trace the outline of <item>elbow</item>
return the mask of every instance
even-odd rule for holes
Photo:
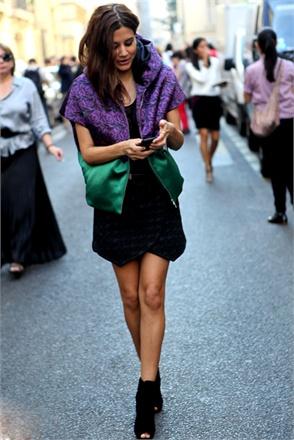
[[[182,147],[184,143],[184,139],[181,140],[176,143],[172,145],[171,146],[170,148],[176,151],[180,150]]]
[[[90,154],[89,153],[88,149],[80,149],[80,153],[84,161],[89,165],[94,165],[94,161],[92,155]]]
[[[167,145],[170,148],[176,151],[180,149],[183,146],[184,142],[184,137],[183,133],[179,130],[177,132],[177,137],[176,139],[172,139],[168,140]]]
[[[174,146],[173,149],[176,151],[181,149],[184,143],[184,138]]]
[[[169,148],[175,151],[177,151],[181,148],[183,144],[178,144],[176,145],[170,145]]]

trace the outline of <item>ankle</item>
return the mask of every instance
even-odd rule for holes
[[[143,382],[148,381],[152,381],[152,382],[156,381],[156,380],[158,373],[159,368],[157,366],[155,369],[151,368],[147,370],[145,370],[141,369],[141,379]]]
[[[157,370],[155,374],[141,374],[141,380],[144,382],[148,381],[153,382],[157,381],[156,380],[157,374]]]

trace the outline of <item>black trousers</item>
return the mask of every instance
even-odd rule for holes
[[[293,118],[289,119],[281,119],[279,127],[269,136],[262,140],[262,147],[268,163],[276,211],[282,213],[286,213],[286,194],[288,189],[292,206],[293,204]]]

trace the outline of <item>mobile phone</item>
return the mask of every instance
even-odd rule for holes
[[[228,83],[227,81],[221,81],[221,82],[214,84],[213,87],[225,87],[229,84]]]
[[[155,137],[143,138],[140,144],[138,145],[145,147],[146,150],[148,150],[151,144],[154,140],[156,137],[157,136],[153,136]]]

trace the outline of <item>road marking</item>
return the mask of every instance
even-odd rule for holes
[[[246,138],[243,138],[237,133],[235,128],[227,124],[222,122],[221,124],[221,128],[225,133],[232,141],[235,147],[237,148],[244,158],[249,165],[255,172],[260,173],[260,165],[259,160],[256,154],[252,153],[249,149],[248,145],[247,140]]]

